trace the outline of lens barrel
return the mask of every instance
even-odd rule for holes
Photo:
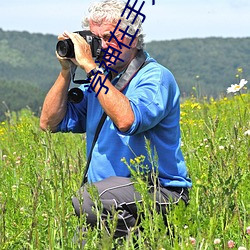
[[[74,58],[75,56],[74,50],[74,46],[71,40],[69,39],[65,39],[67,40],[58,41],[57,45],[56,46],[56,50],[59,56],[63,57]]]
[[[69,90],[68,95],[68,101],[72,102],[73,103],[79,103],[83,100],[84,96],[83,91],[81,89],[77,88],[73,88]]]

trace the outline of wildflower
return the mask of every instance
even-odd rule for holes
[[[243,67],[242,69],[241,67],[237,69],[238,73],[243,73]]]
[[[214,244],[220,244],[221,242],[222,241],[218,238],[217,238],[215,239],[214,240]]]
[[[247,250],[246,247],[241,246],[237,249],[240,250]]]
[[[224,150],[224,146],[220,145],[222,146],[219,146],[219,150]]]
[[[246,232],[249,236],[250,234],[250,227],[249,225],[246,229]]]
[[[135,161],[137,164],[140,164],[140,159],[141,158],[137,157],[136,156]]]
[[[48,220],[48,214],[47,213],[43,213],[42,216],[45,222],[46,221]]]
[[[20,213],[23,214],[25,211],[24,207],[21,207],[20,209]]]
[[[12,191],[15,192],[17,189],[17,185],[13,185],[12,187]]]
[[[229,240],[228,243],[228,248],[234,248],[235,244],[233,240]]]
[[[189,239],[192,245],[195,245],[196,243],[196,239],[192,237],[189,238]]]
[[[244,80],[246,79],[241,79],[240,83],[238,84],[230,84],[232,85],[228,88],[227,89],[227,93],[234,93],[239,91],[246,85],[248,81]]]
[[[130,163],[131,165],[135,165],[136,164],[134,160],[132,159],[130,159]]]
[[[250,136],[250,130],[248,130],[244,132],[245,137],[246,136]]]
[[[197,180],[196,183],[197,185],[201,185],[202,184],[201,180]]]
[[[194,109],[201,109],[201,107],[199,103],[193,103],[192,105],[191,103],[191,108]]]

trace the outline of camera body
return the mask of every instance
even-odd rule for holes
[[[79,31],[73,32],[80,34],[87,42],[90,45],[93,58],[94,57],[99,57],[101,54],[101,49],[102,43],[101,39],[95,36],[94,36],[92,32],[88,30],[83,30],[85,31]],[[58,41],[56,46],[56,50],[59,56],[64,57],[70,58],[74,58],[75,57],[74,46],[73,41],[72,43],[71,39],[67,39]]]

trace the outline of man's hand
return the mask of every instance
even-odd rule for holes
[[[63,34],[64,39],[70,38],[74,45],[75,57],[76,58],[70,58],[71,61],[75,64],[80,66],[80,67],[86,71],[86,73],[90,72],[92,69],[97,67],[93,59],[91,50],[90,46],[82,36],[77,33],[73,33],[65,31]]]
[[[77,61],[73,58],[69,59],[70,58],[61,57],[59,56],[57,52],[56,51],[56,55],[62,67],[62,70],[65,71],[69,71],[73,68],[77,66],[78,66],[78,65]],[[62,40],[69,39],[67,38],[69,37],[64,34],[58,36],[58,40]]]

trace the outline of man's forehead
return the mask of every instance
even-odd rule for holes
[[[111,30],[112,31],[113,31],[116,25],[106,21],[102,22],[104,23],[98,24],[100,23],[90,22],[90,28],[92,32],[102,34],[109,34]]]

